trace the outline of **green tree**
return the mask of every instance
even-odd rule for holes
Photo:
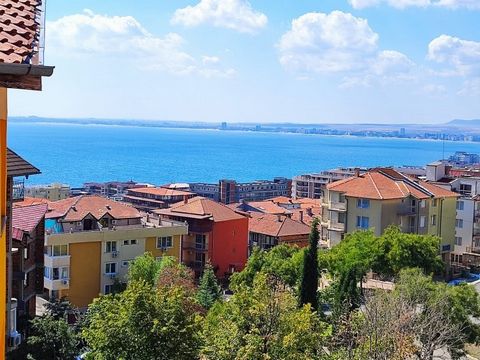
[[[80,337],[70,325],[61,317],[57,319],[53,316],[48,314],[42,317],[38,317],[31,321],[31,333],[27,340],[28,354],[28,359],[43,360],[65,360],[74,359],[79,354],[80,348]]]
[[[266,359],[276,360],[285,359],[296,359],[300,360],[319,359],[324,355],[323,349],[330,330],[326,324],[321,322],[316,314],[311,311],[309,304],[298,309],[296,297],[293,290],[287,288],[277,277],[261,273],[255,278],[253,287],[243,286],[232,296],[228,302],[218,302],[212,307],[205,320],[203,333],[204,341],[204,346],[201,352],[202,357],[209,360]]]
[[[303,256],[304,250],[297,247],[283,244],[274,247],[267,251],[255,247],[243,271],[233,274],[230,280],[230,288],[235,289],[244,286],[252,287],[255,276],[259,273],[273,275],[281,279],[283,283],[291,287],[298,287],[301,271],[301,266],[303,262]]]
[[[300,298],[299,300],[301,305],[310,304],[313,311],[318,309],[318,303],[317,294],[319,274],[318,263],[318,244],[319,240],[318,221],[316,217],[312,223],[309,238],[309,246],[305,254],[303,264],[303,268],[301,276],[300,291]]]
[[[196,313],[196,302],[182,286],[172,286],[169,282],[159,289],[144,281],[134,281],[129,282],[127,289],[121,294],[102,296],[89,306],[85,326],[82,333],[91,351],[91,357],[95,359],[109,360],[124,359],[166,360],[171,359],[196,359],[200,345],[199,324]]]
[[[176,262],[175,258],[169,257],[163,257],[161,261],[156,260],[151,253],[146,253],[143,255],[138,257],[131,262],[129,266],[128,273],[128,281],[144,281],[152,286],[156,286],[160,272],[165,267],[170,266]]]
[[[222,298],[222,293],[221,288],[219,285],[216,278],[211,264],[208,261],[204,269],[202,276],[200,280],[199,286],[197,294],[197,300],[206,310],[210,309],[215,302]]]
[[[341,274],[338,285],[336,288],[335,303],[335,311],[337,315],[339,315],[344,312],[348,312],[353,310],[359,307],[361,302],[361,297],[360,290],[357,284],[360,280],[361,275],[356,268],[350,268],[350,269]]]

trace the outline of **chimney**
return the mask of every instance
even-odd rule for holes
[[[183,196],[184,204],[188,204],[188,195],[185,195]]]
[[[307,214],[310,216],[314,216],[313,215],[312,207],[311,209],[310,207],[305,210],[307,210]]]
[[[277,214],[279,215],[277,215],[277,220],[278,222],[282,222],[282,215]]]
[[[354,171],[354,173],[355,177],[359,177],[360,175],[360,170],[359,168],[355,168]]]
[[[303,223],[304,219],[303,215],[303,211],[299,211],[300,221],[301,222]]]

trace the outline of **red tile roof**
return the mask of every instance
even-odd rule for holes
[[[283,207],[280,206],[272,200],[267,200],[263,201],[260,201],[248,202],[248,205],[259,210],[260,211],[264,213],[275,214],[285,214],[289,213],[289,211]]]
[[[390,168],[373,169],[359,176],[355,176],[335,182],[327,185],[327,189],[344,193],[347,196],[359,198],[378,199],[386,200],[387,199],[399,199],[411,196],[420,199],[426,199],[432,197],[458,197],[458,194],[426,182],[410,178]]]
[[[0,0],[0,16],[1,20],[0,27],[0,63],[19,63],[29,64],[32,62],[32,58],[38,50],[37,46],[39,38],[40,26],[37,19],[40,11],[41,0]]]
[[[161,215],[184,217],[205,218],[210,218],[215,222],[219,222],[246,218],[225,205],[203,197],[195,197],[190,199],[185,203],[184,201],[174,204],[171,208],[156,210],[154,212]]]
[[[115,219],[127,219],[140,218],[142,217],[141,213],[132,206],[95,195],[84,195],[49,203],[49,212],[47,213],[46,218],[63,218],[63,221],[71,222],[80,221],[90,214],[99,221],[104,215],[108,214]]]
[[[34,205],[43,204],[48,204],[51,202],[50,200],[41,198],[26,197],[21,201],[13,203],[13,206],[16,207],[21,207]]]
[[[311,232],[309,226],[286,216],[251,212],[249,222],[249,231],[276,237],[292,236],[297,235],[307,235]]]
[[[187,196],[194,195],[194,194],[190,192],[173,189],[161,187],[146,187],[144,188],[139,188],[129,189],[129,193],[133,193],[150,194],[158,196]]]
[[[34,205],[21,207],[17,207],[12,209],[12,227],[17,231],[14,231],[13,237],[18,240],[22,240],[23,234],[20,238],[19,231],[28,233],[34,230],[37,225],[43,220],[45,215],[47,211],[47,204],[40,204]]]

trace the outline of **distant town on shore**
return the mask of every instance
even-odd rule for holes
[[[163,128],[196,129],[231,131],[245,131],[270,132],[327,135],[369,137],[400,138],[476,142],[480,142],[480,119],[455,119],[446,123],[440,124],[379,124],[373,123],[351,124],[338,124],[328,123],[308,124],[286,123],[258,123],[210,122],[178,121],[123,119],[72,118],[15,117],[10,117],[11,122],[45,123],[62,124],[89,125],[154,127]]]

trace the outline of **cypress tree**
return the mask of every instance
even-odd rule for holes
[[[300,305],[302,306],[309,303],[314,311],[318,310],[318,303],[317,294],[319,273],[318,268],[318,244],[319,240],[318,219],[315,218],[312,223],[309,238],[309,246],[305,253],[303,264],[303,268],[300,287]]]
[[[211,265],[208,261],[205,266],[204,271],[200,280],[199,287],[197,295],[197,299],[200,304],[206,309],[210,309],[215,302],[221,298],[221,289],[218,283]]]

